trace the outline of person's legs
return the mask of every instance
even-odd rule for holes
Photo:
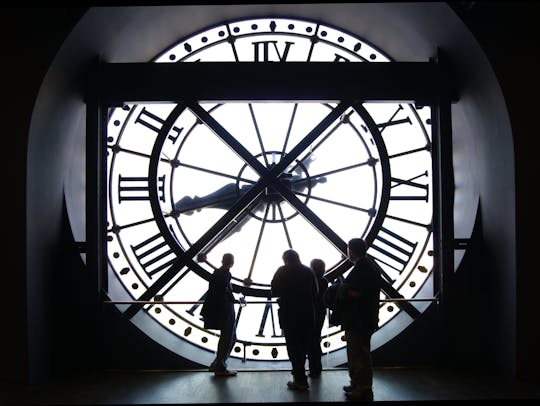
[[[307,347],[301,329],[292,326],[285,330],[286,347],[292,367],[292,374],[295,382],[303,385],[307,385],[307,378],[305,372],[305,366]]]
[[[373,374],[372,367],[372,361],[370,345],[371,335],[367,333],[351,331],[346,331],[345,335],[347,343],[347,350],[349,373],[351,384],[348,393],[348,397],[357,400],[362,400],[373,396],[372,389]]]
[[[308,353],[308,357],[309,365],[310,376],[315,377],[321,374],[322,368],[322,358],[321,341],[320,337],[322,329],[322,325],[324,321],[324,318],[318,320],[315,328],[315,332],[312,336],[311,343]]]
[[[355,374],[355,363],[357,358],[357,351],[358,351],[356,343],[354,341],[354,332],[347,330],[345,330],[346,350],[348,371],[350,379],[350,385],[343,388],[347,388],[349,392],[354,389],[354,382],[353,378]]]
[[[236,339],[236,329],[235,322],[234,307],[229,313],[224,321],[224,325],[220,332],[220,337],[218,343],[215,359],[211,366],[217,371],[222,371],[227,369],[227,364],[226,362],[232,350],[234,343]]]

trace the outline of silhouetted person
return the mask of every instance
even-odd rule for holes
[[[312,344],[315,327],[315,303],[317,295],[317,283],[314,275],[310,268],[301,263],[298,253],[293,250],[287,250],[283,254],[284,265],[278,268],[274,275],[271,283],[272,295],[278,298],[279,307],[278,311],[280,325],[283,330],[288,354],[292,367],[293,380],[286,383],[289,389],[298,390],[308,390],[309,388],[305,371],[305,364],[308,352]]]
[[[359,238],[353,238],[348,243],[348,255],[354,266],[342,284],[338,296],[342,300],[341,313],[341,326],[345,333],[350,381],[350,385],[343,387],[348,400],[358,401],[367,400],[373,400],[372,382],[373,374],[370,342],[372,334],[378,327],[379,299],[382,284],[378,266],[366,254],[367,247],[365,241]]]
[[[318,289],[318,293],[315,305],[315,327],[313,336],[312,345],[308,354],[309,370],[309,376],[313,378],[320,377],[322,370],[322,359],[321,338],[321,334],[326,315],[326,305],[324,299],[326,291],[328,287],[328,281],[324,275],[326,268],[325,262],[321,259],[316,258],[311,261],[310,266],[317,280]]]
[[[228,370],[226,362],[230,355],[233,345],[236,340],[236,324],[234,304],[237,302],[232,292],[230,268],[234,265],[234,255],[227,253],[222,256],[222,266],[214,271],[209,281],[209,287],[208,292],[201,310],[201,315],[204,320],[204,327],[208,329],[215,329],[220,330],[220,335],[215,358],[209,367],[209,371],[214,372],[216,376],[236,376],[236,371]]]

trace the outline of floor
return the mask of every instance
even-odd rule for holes
[[[0,405],[174,405],[227,403],[231,404],[260,403],[282,403],[297,402],[337,403],[346,402],[342,389],[343,385],[348,383],[347,369],[324,370],[320,379],[311,379],[309,392],[299,392],[288,390],[285,383],[290,379],[289,371],[266,371],[240,370],[237,376],[227,378],[217,377],[205,370],[185,371],[106,371],[99,373],[79,375],[53,380],[47,383],[20,387],[14,386],[0,387]],[[508,383],[501,379],[470,372],[412,368],[377,368],[374,372],[374,401],[382,403],[409,403],[469,401],[491,401],[498,400],[529,401],[540,404],[540,386],[520,383]]]

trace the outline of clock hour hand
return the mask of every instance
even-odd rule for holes
[[[235,202],[243,195],[245,194],[250,187],[250,185],[244,185],[238,190],[235,183],[229,183],[212,193],[202,197],[196,196],[195,197],[185,196],[174,204],[174,210],[176,214],[192,215],[195,211],[199,211],[204,208],[217,208],[226,210],[230,209]]]
[[[217,208],[225,210],[229,210],[237,200],[249,190],[250,185],[245,185],[238,189],[235,183],[229,183],[211,194],[201,197],[196,196],[194,197],[186,196],[175,203],[174,210],[176,214],[192,215],[196,211],[200,211],[204,208]],[[212,239],[199,256],[203,260],[208,252],[212,250],[219,242],[225,240],[234,232],[240,231],[242,227],[250,218],[249,213],[263,210],[264,206],[260,199],[256,199],[252,204],[236,217],[236,219],[229,224],[223,229]]]
[[[240,188],[234,183],[229,183],[212,193],[202,197],[196,196],[195,197],[185,196],[174,204],[174,213],[177,215],[182,214],[191,215],[196,211],[200,211],[204,208],[216,208],[225,210],[229,210],[238,199],[248,191],[251,185],[245,185]],[[264,210],[266,204],[273,202],[280,202],[283,198],[270,187],[268,187],[262,196],[253,202],[229,224],[224,228],[213,238],[199,255],[200,260],[204,260],[206,254],[212,250],[218,243],[228,238],[234,233],[240,231],[245,223],[251,218],[251,213],[260,212]],[[287,172],[280,174],[280,180],[287,184],[292,191],[302,193],[308,186],[312,187],[318,183],[322,183],[326,182],[326,177],[303,177],[307,171],[311,163],[315,158],[311,154],[302,160],[302,166],[297,166],[292,168]]]
[[[239,188],[236,183],[229,183],[214,192],[202,197],[196,196],[185,196],[174,204],[174,214],[179,214],[192,215],[195,211],[199,211],[205,208],[217,208],[226,210],[230,209],[235,202],[248,191],[251,185],[245,185]],[[298,163],[280,176],[282,180],[288,183],[290,188],[295,192],[303,192],[309,185],[313,186],[317,184],[326,182],[326,177],[320,177],[316,178],[310,177],[302,177],[307,171],[310,165],[315,159],[314,154],[310,153],[302,159],[301,164]],[[261,210],[262,206],[257,209]]]

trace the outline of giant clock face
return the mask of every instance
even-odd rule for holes
[[[304,264],[318,257],[326,262],[328,280],[347,275],[352,265],[345,259],[342,243],[359,236],[371,242],[368,253],[380,264],[387,288],[381,294],[380,329],[374,334],[373,349],[393,338],[425,308],[420,305],[405,306],[391,300],[392,296],[415,298],[429,285],[433,266],[432,243],[432,172],[430,108],[400,103],[364,103],[281,101],[228,101],[209,102],[128,104],[110,111],[107,133],[107,246],[109,269],[109,295],[112,300],[161,300],[166,303],[146,303],[133,321],[156,341],[183,356],[206,365],[211,360],[219,339],[217,332],[204,330],[199,307],[208,287],[208,279],[226,251],[235,254],[235,265],[231,270],[235,292],[246,295],[248,305],[238,309],[238,339],[231,356],[233,362],[261,365],[279,365],[289,360],[277,316],[277,306],[270,294],[270,280],[280,264],[284,249],[297,249]],[[158,63],[224,62],[317,62],[388,62],[389,58],[367,42],[338,29],[311,21],[271,18],[223,23],[180,41],[154,60]],[[321,347],[332,365],[345,363],[343,331],[325,323]]]

